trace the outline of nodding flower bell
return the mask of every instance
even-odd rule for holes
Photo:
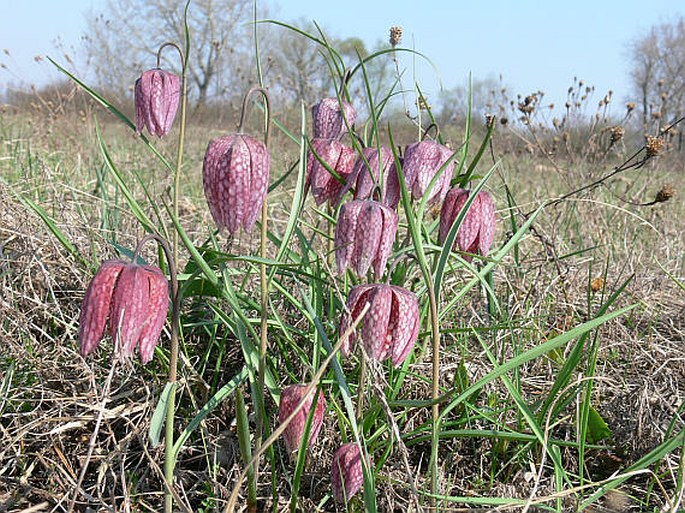
[[[374,199],[396,210],[400,200],[400,186],[393,153],[389,148],[383,146],[379,148],[363,148],[362,156],[358,156],[350,180],[342,194],[354,186],[354,199],[360,200],[367,199]]]
[[[82,305],[79,322],[79,342],[81,355],[86,356],[98,346],[104,335],[105,326],[109,322],[110,333],[115,345],[118,356],[122,358],[129,358],[136,347],[139,347],[141,360],[145,364],[151,360],[163,326],[167,316],[169,302],[168,295],[168,282],[161,270],[157,267],[124,262],[120,260],[109,260],[102,264],[87,288]]]
[[[220,137],[209,142],[203,161],[203,185],[210,212],[218,227],[227,231],[230,237],[241,227],[246,231],[250,231],[259,215],[267,193],[270,174],[270,156],[266,144],[248,135],[241,133],[249,96],[252,92],[259,91],[264,95],[268,114],[268,96],[262,88],[252,88],[245,95],[240,122],[237,134]],[[266,139],[268,140],[268,127]]]
[[[335,251],[337,270],[341,275],[348,266],[359,276],[365,276],[371,266],[377,278],[382,276],[390,255],[398,226],[399,218],[397,213],[389,207],[372,200],[353,200],[343,204],[340,210],[335,232]]]
[[[312,390],[306,400],[304,405],[289,424],[283,434],[287,452],[292,453],[298,450],[303,436],[307,420],[311,410],[315,391]],[[307,385],[303,384],[297,384],[285,387],[281,392],[280,402],[278,416],[280,423],[283,423],[291,414],[300,402],[304,399]],[[307,447],[311,447],[315,442],[322,427],[325,404],[323,393],[320,390],[316,403],[311,425]]]
[[[399,286],[383,284],[372,284],[368,285],[357,285],[351,289],[346,305],[346,311],[342,317],[339,330],[340,334],[345,333],[353,321],[359,316],[368,301],[369,309],[362,321],[362,340],[365,351],[370,358],[380,361],[391,358],[394,366],[398,367],[406,358],[417,340],[419,327],[419,309],[418,300],[415,294]],[[346,343],[341,345],[341,352],[344,357],[351,352],[356,341],[356,335],[352,333]]]
[[[330,98],[325,98],[312,107],[313,127],[313,138],[340,139],[346,131],[346,127],[353,125],[356,119],[357,115],[356,109],[349,103],[343,100],[339,101],[337,97]]]
[[[363,470],[361,456],[361,452],[356,442],[351,442],[341,445],[333,456],[331,472],[331,482],[333,494],[336,501],[340,503],[344,503],[348,501],[361,490],[363,483]]]
[[[453,246],[463,252],[487,256],[493,241],[496,225],[496,220],[494,204],[489,193],[481,190],[475,197],[458,230]],[[445,241],[457,216],[469,197],[471,191],[456,188],[449,191],[441,208],[439,232],[441,242]],[[471,257],[466,254],[465,258],[470,261]]]
[[[145,126],[151,135],[161,137],[168,134],[175,118],[179,103],[181,92],[180,78],[173,73],[156,68],[144,72],[136,82],[134,91],[136,115],[136,131],[139,136]]]
[[[424,140],[410,145],[406,147],[403,163],[403,171],[406,184],[411,193],[414,200],[419,200],[427,191],[429,185],[437,173],[441,173],[429,194],[428,205],[442,202],[449,189],[454,167],[454,159],[445,165],[453,154],[452,150],[434,141]]]
[[[307,162],[307,183],[318,206],[329,200],[331,205],[337,205],[342,195],[344,184],[329,172],[323,162],[337,174],[345,182],[353,170],[356,154],[352,148],[335,139],[319,139],[311,139]]]
[[[227,231],[230,236],[237,232],[240,227],[249,232],[252,228],[260,212],[268,187],[270,171],[270,156],[266,147],[262,142],[250,136],[242,134],[235,134],[211,140],[207,148],[203,163],[203,182],[204,190],[211,214],[218,227]]]

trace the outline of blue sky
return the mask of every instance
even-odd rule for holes
[[[333,2],[317,0],[269,0],[274,18],[285,21],[301,18],[315,20],[335,37],[358,36],[370,46],[380,39],[386,39],[389,27],[397,24],[404,28],[403,44],[427,55],[439,70],[442,85],[447,88],[466,85],[469,73],[478,78],[502,75],[511,92],[525,94],[541,89],[552,99],[562,101],[575,76],[596,87],[599,100],[609,88],[614,90],[616,100],[622,101],[627,98],[630,65],[626,48],[629,42],[655,24],[671,21],[685,14],[685,3],[681,0],[652,0],[648,6],[644,0],[602,1],[577,0],[570,2],[527,0],[491,0],[487,2],[398,0],[392,1],[349,0]],[[0,0],[0,49],[10,53],[0,53],[0,61],[7,69],[0,69],[0,91],[7,85],[40,84],[58,76],[48,63],[35,63],[34,56],[47,54],[63,61],[63,51],[55,50],[55,42],[60,41],[68,53],[78,45],[85,27],[86,13],[104,6],[105,0]],[[411,58],[403,57],[402,64],[407,70],[407,78],[416,77],[431,96],[439,87],[435,72],[419,60],[415,69]]]

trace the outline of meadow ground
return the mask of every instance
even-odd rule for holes
[[[441,427],[438,463],[442,510],[489,509],[515,510],[674,511],[685,507],[684,436],[685,362],[685,207],[679,193],[685,189],[684,153],[671,148],[646,163],[543,209],[530,228],[493,269],[494,298],[488,301],[481,283],[461,294],[472,275],[468,268],[448,263],[441,298],[441,392],[460,394],[503,363],[522,357],[508,372],[487,381],[454,406]],[[137,359],[117,367],[102,410],[102,394],[112,362],[112,342],[106,339],[95,357],[81,358],[78,348],[78,318],[83,294],[97,263],[131,249],[145,232],[106,160],[101,143],[133,196],[156,225],[169,227],[165,205],[173,179],[132,132],[101,110],[44,117],[6,107],[0,121],[0,511],[67,511],[74,497],[77,511],[156,511],[161,509],[163,446],[152,447],[148,439],[151,418],[166,379],[169,333],[165,327],[155,361],[143,367]],[[371,364],[367,408],[360,425],[374,458],[376,497],[379,511],[430,510],[431,415],[425,403],[431,396],[429,327],[425,315],[419,340],[404,377]],[[336,313],[345,299],[326,266],[325,222],[308,197],[290,248],[301,272],[281,273],[271,290],[269,366],[280,385],[306,378],[326,354],[312,323],[285,294],[330,301]],[[501,248],[542,203],[599,179],[638,148],[630,145],[599,160],[551,160],[530,154],[502,151],[506,131],[498,128],[479,170],[481,175],[499,161],[486,186],[496,202],[498,224],[494,247]],[[184,302],[177,433],[245,366],[245,350],[237,338],[235,325],[220,316],[233,308],[211,293],[189,293]],[[177,508],[195,511],[222,510],[243,463],[236,428],[235,393],[220,401],[181,447],[176,468]],[[190,121],[178,217],[193,245],[234,255],[255,253],[259,243],[257,231],[230,242],[217,235],[203,196],[201,170],[206,141],[226,131]],[[346,430],[345,411],[331,371],[322,380],[329,404],[323,428],[298,483],[299,511],[336,511],[330,492],[329,461]],[[263,510],[286,509],[291,502],[294,470],[279,442],[262,466],[258,496]],[[255,263],[234,260],[225,265],[252,323],[258,324]],[[296,182],[293,174],[268,196],[273,234],[285,232]],[[277,134],[273,154],[272,183],[296,164],[298,144]],[[572,330],[609,312],[632,306],[626,313],[577,334]],[[569,339],[532,359],[520,355],[566,333]],[[419,293],[422,289],[420,272],[408,268],[403,283]],[[102,419],[83,482],[77,487],[98,417]],[[350,385],[358,382],[359,360],[342,363]],[[676,191],[672,198],[646,206],[667,183]],[[334,339],[338,314],[322,318],[324,331]],[[174,136],[155,144],[163,155],[174,155]],[[276,427],[276,405],[267,399],[269,428]],[[193,274],[192,259],[182,252],[181,272]],[[398,255],[412,246],[406,235],[395,244]],[[252,423],[254,419],[249,385],[243,384]],[[436,214],[429,211],[425,224],[429,227]],[[276,254],[277,236],[267,252]],[[363,510],[361,498],[350,507]],[[330,305],[313,305],[318,313]]]

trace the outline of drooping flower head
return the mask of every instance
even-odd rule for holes
[[[336,501],[340,503],[344,503],[348,501],[361,490],[363,483],[363,469],[362,465],[361,452],[356,442],[352,442],[341,445],[333,456],[331,468],[331,482],[333,494]]]
[[[161,270],[153,266],[145,266],[118,260],[110,260],[103,263],[88,286],[82,305],[79,322],[79,342],[81,355],[85,356],[95,349],[103,338],[106,325],[109,322],[110,334],[115,343],[117,353],[120,358],[129,358],[138,346],[141,359],[144,364],[151,360],[168,312],[168,282]]]
[[[426,194],[429,184],[439,171],[440,175],[429,194],[428,206],[442,202],[449,189],[454,167],[454,159],[445,165],[453,154],[452,150],[434,141],[424,140],[410,145],[406,147],[403,163],[403,172],[406,184],[411,193],[414,200],[419,200]]]
[[[283,434],[284,439],[288,453],[297,451],[303,437],[307,419],[311,411],[313,400],[315,390],[312,390],[306,400],[304,405],[289,424]],[[278,417],[281,424],[288,418],[305,396],[307,385],[303,384],[298,384],[284,387],[281,394]],[[325,404],[323,393],[320,390],[316,403],[311,425],[307,447],[311,447],[315,442],[322,427]]]
[[[487,256],[494,239],[496,220],[494,204],[489,193],[481,190],[476,196],[470,206],[457,233],[454,243],[454,249],[458,249],[463,252]],[[456,188],[449,191],[442,206],[440,217],[440,241],[444,243],[457,216],[470,196],[470,191]],[[471,257],[467,255],[465,258],[470,261]]]
[[[238,133],[217,138],[209,142],[203,161],[203,183],[205,195],[212,216],[218,227],[226,230],[230,237],[241,227],[246,231],[250,231],[260,213],[268,190],[271,160],[266,142],[269,138],[270,116],[269,98],[265,88],[253,87],[244,95]],[[242,132],[248,106],[248,99],[255,91],[263,95],[267,115],[265,141],[264,143]]]
[[[406,358],[417,340],[419,327],[419,309],[418,300],[415,294],[399,286],[383,284],[372,284],[368,285],[357,285],[351,289],[346,305],[346,311],[342,317],[339,330],[341,336],[361,313],[367,302],[369,303],[369,310],[361,321],[361,336],[365,351],[370,358],[380,361],[391,358],[394,366],[398,367]],[[341,347],[341,354],[345,356],[352,352],[357,337],[353,332],[348,339]]]
[[[348,102],[342,100],[342,105],[336,97],[325,98],[312,107],[313,127],[313,138],[340,139],[346,131],[346,125],[352,126],[356,120],[357,114],[356,109]],[[347,125],[344,121],[347,120]]]
[[[136,82],[134,91],[136,115],[136,132],[140,134],[144,126],[151,135],[161,137],[166,135],[171,128],[178,108],[181,92],[180,77],[170,72],[156,68],[144,72]]]
[[[391,208],[396,209],[400,199],[400,187],[393,152],[387,147],[381,145],[380,149],[373,147],[362,149],[362,155],[357,157],[351,177],[343,193],[354,187],[354,200],[374,199]]]
[[[311,139],[307,162],[307,185],[311,191],[318,206],[329,200],[331,205],[337,205],[342,195],[344,184],[331,174],[321,161],[325,162],[341,179],[346,180],[352,173],[356,155],[353,149],[339,141],[334,139],[319,139]]]
[[[270,173],[270,156],[264,143],[248,135],[242,134],[236,134],[216,138],[208,144],[203,163],[203,182],[204,190],[211,214],[218,227],[227,231],[230,236],[237,232],[241,226],[246,232],[251,230],[259,214],[267,192]]]
[[[340,210],[335,232],[335,251],[337,270],[341,275],[348,266],[359,276],[365,276],[369,268],[373,268],[375,275],[380,278],[384,271],[391,252],[397,229],[399,220],[398,214],[389,207],[372,200],[353,200],[343,204]]]

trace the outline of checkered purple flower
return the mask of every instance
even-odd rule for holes
[[[152,359],[168,310],[168,282],[161,270],[153,266],[143,266],[118,260],[110,260],[103,263],[93,278],[86,291],[82,305],[79,322],[79,343],[81,355],[86,356],[98,346],[104,335],[106,324],[109,323],[110,334],[115,343],[117,353],[120,358],[129,358],[138,346],[142,362],[147,363]]]
[[[343,100],[341,105],[337,97],[323,99],[312,107],[313,127],[313,132],[314,138],[339,139],[345,134],[347,125],[353,126],[357,116],[356,109],[349,103]],[[348,121],[346,126],[345,120]]]
[[[203,180],[204,190],[211,214],[218,227],[227,231],[230,236],[237,232],[241,226],[246,232],[251,230],[261,210],[268,188],[270,172],[270,156],[265,144],[250,136],[243,134],[235,134],[211,140],[207,148],[203,164]]]
[[[370,307],[361,322],[361,336],[365,351],[370,358],[380,361],[391,358],[394,366],[398,367],[406,358],[417,340],[419,327],[419,309],[418,300],[415,294],[399,286],[383,284],[356,285],[351,289],[346,305],[346,311],[342,316],[339,333],[343,334],[360,314],[368,301]],[[351,352],[356,342],[356,334],[352,333],[348,339],[341,347],[341,353],[344,357]]]
[[[454,249],[458,249],[463,252],[487,256],[494,239],[496,220],[494,204],[489,193],[481,190],[474,199],[459,228],[454,243]],[[457,216],[470,196],[470,191],[457,188],[449,191],[442,206],[440,217],[440,241],[444,242]],[[471,257],[466,255],[466,259],[470,261]]]
[[[373,268],[376,277],[381,277],[385,270],[386,265],[391,252],[397,229],[399,220],[398,214],[389,207],[372,200],[353,200],[343,204],[340,210],[335,232],[335,251],[337,270],[341,274],[349,267],[359,276],[365,276],[370,268]]]
[[[145,71],[136,82],[134,91],[136,115],[136,131],[139,135],[145,126],[150,134],[160,137],[165,136],[171,129],[178,107],[181,93],[180,78],[175,74],[157,68]]]

